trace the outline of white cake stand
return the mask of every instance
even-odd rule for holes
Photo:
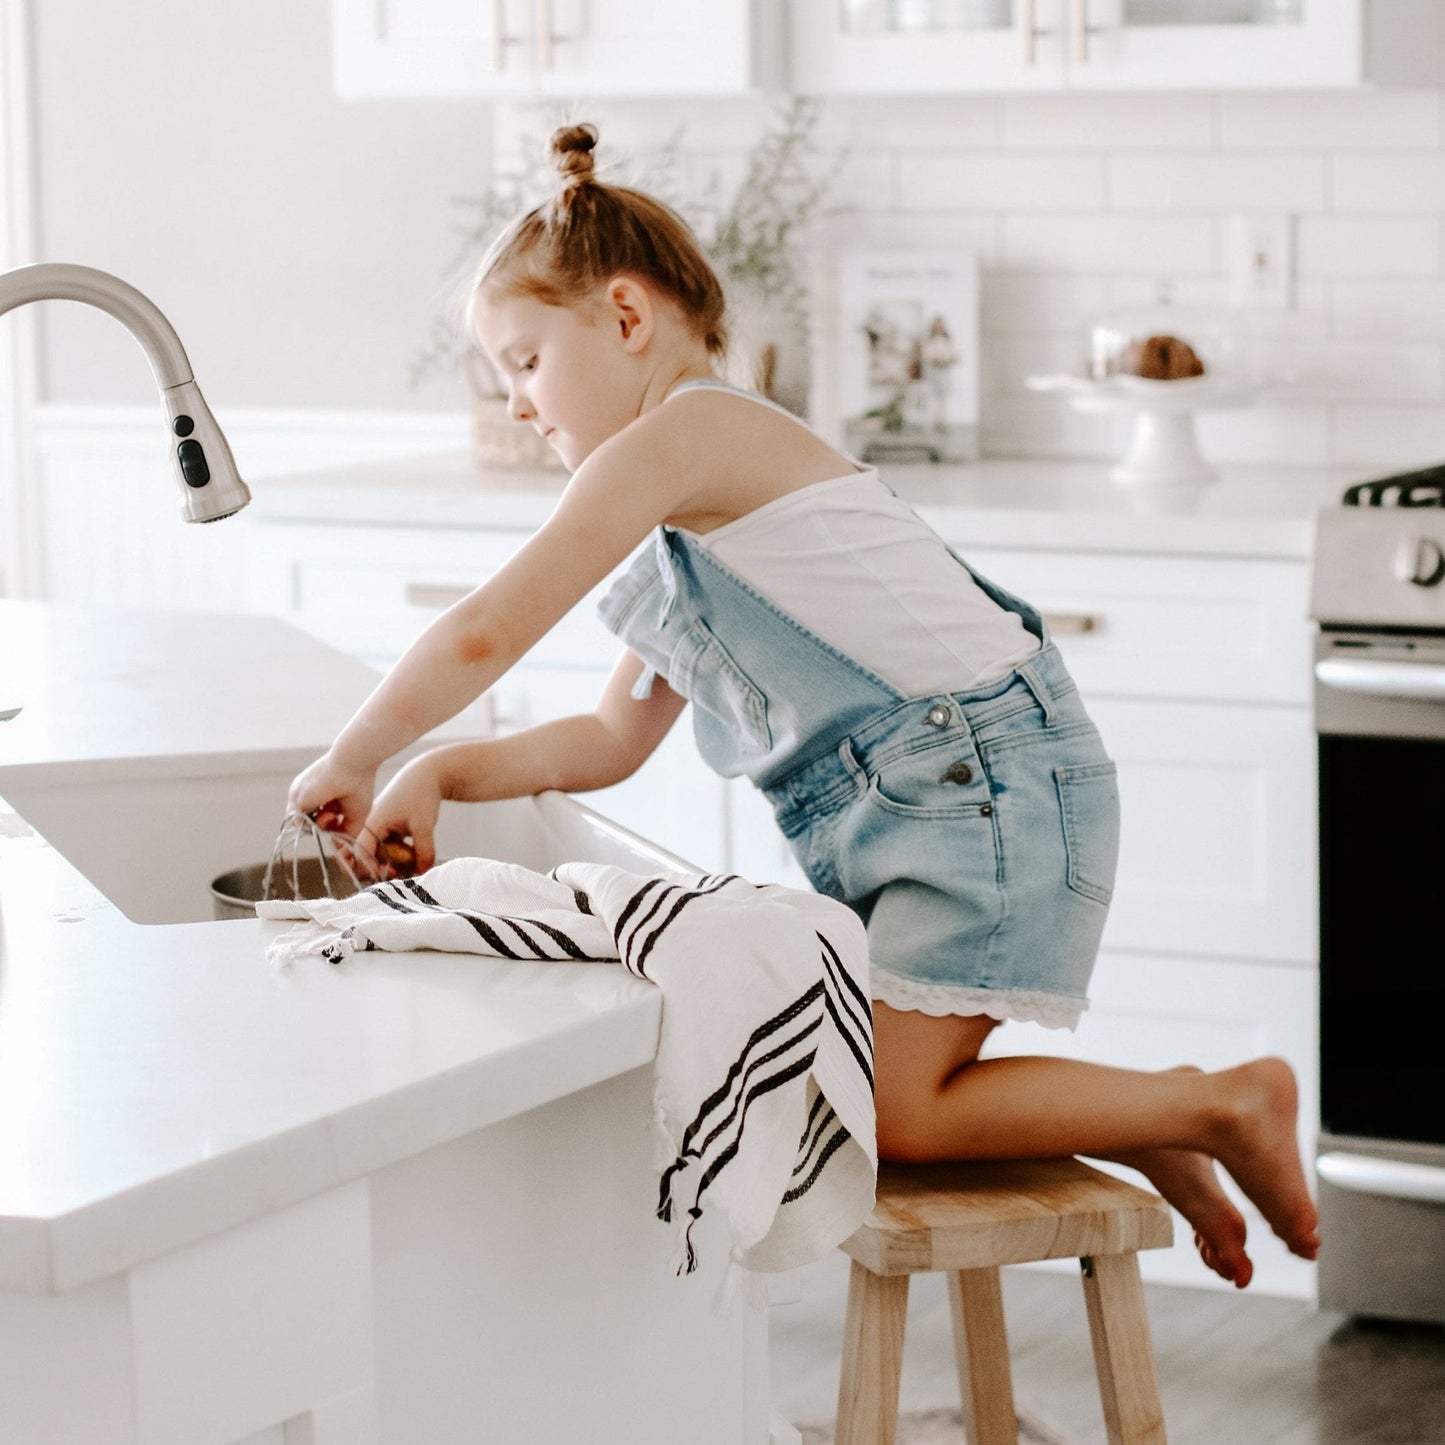
[[[1195,420],[1198,412],[1243,408],[1253,403],[1260,389],[1252,381],[1205,374],[1194,378],[1163,381],[1118,374],[1100,382],[1070,375],[1040,376],[1027,379],[1030,390],[1064,392],[1079,413],[1133,415],[1134,421],[1126,453],[1110,474],[1119,485],[1151,492],[1195,492],[1218,474],[1199,448]]]

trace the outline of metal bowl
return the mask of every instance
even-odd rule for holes
[[[350,896],[357,891],[340,867],[332,863],[323,875],[321,860],[316,857],[278,863],[273,872],[271,897],[308,900],[333,896]],[[254,904],[263,898],[267,863],[257,863],[226,872],[214,879],[210,889],[213,901],[213,915],[218,920],[256,917]],[[293,868],[299,889],[293,892]],[[328,875],[331,883],[329,891],[326,885]]]

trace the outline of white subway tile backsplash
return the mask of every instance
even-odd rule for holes
[[[1445,153],[1413,155],[1344,155],[1333,158],[1331,165],[1332,208],[1337,212],[1438,213],[1445,209]]]
[[[1122,155],[1108,159],[1108,208],[1113,211],[1223,212],[1261,210],[1296,212],[1323,211],[1326,205],[1325,160],[1319,156],[1220,154],[1173,154],[1144,156]]]
[[[1002,222],[1003,255],[1007,264],[1021,268],[1108,274],[1145,273],[1163,279],[1213,272],[1217,263],[1215,229],[1211,219],[1158,216],[1005,216]]]
[[[843,104],[835,102],[825,108],[817,136],[821,145],[837,148],[885,149],[923,154],[966,149],[994,150],[999,146],[1001,127],[1001,101],[996,97],[856,97]]]
[[[1029,378],[1063,373],[1081,374],[1085,366],[1087,349],[1084,330],[1073,332],[994,335],[982,346],[981,390],[985,396],[1006,396],[1041,395],[1061,409],[1069,409],[1071,404],[1067,395],[1060,393],[1034,393],[1026,385]]]
[[[1445,457],[1445,410],[1439,407],[1363,407],[1343,406],[1333,409],[1333,462],[1359,466],[1381,475],[1388,470],[1401,470],[1440,463]]]
[[[898,163],[898,201],[903,208],[1008,211],[1063,211],[1096,212],[1105,208],[1104,167],[1100,158],[1076,156],[1010,156],[943,153],[903,156]]]
[[[985,455],[1063,458],[1111,458],[1120,455],[1126,438],[1116,418],[1081,414],[1060,398],[1044,393],[990,397],[981,415],[980,436]]]
[[[1302,277],[1426,277],[1441,274],[1441,226],[1435,219],[1401,216],[1340,217],[1334,216],[1300,216],[1296,232],[1296,257],[1298,272]]]
[[[1445,281],[1403,281],[1341,280],[1333,283],[1333,314],[1335,334],[1343,338],[1404,340],[1445,339]]]
[[[1208,150],[1214,142],[1214,110],[1210,98],[1199,96],[1163,95],[1102,95],[1008,96],[1001,101],[1002,128],[1001,141],[1004,150],[1046,149],[1127,152],[1142,150]]]
[[[1075,331],[1081,336],[1091,320],[1111,306],[1110,282],[1102,278],[990,269],[982,275],[980,311],[982,331],[989,333]]]
[[[1290,94],[1231,93],[1218,97],[1219,145],[1229,151],[1300,149],[1317,152],[1394,149],[1435,150],[1442,142],[1442,95],[1434,91],[1331,91]]]
[[[1199,414],[1196,423],[1200,448],[1211,461],[1222,463],[1252,462],[1257,461],[1302,466],[1326,465],[1330,460],[1329,410],[1322,406],[1293,406],[1262,400],[1250,408]]]
[[[1370,343],[1315,339],[1298,347],[1293,358],[1294,377],[1287,388],[1291,397],[1344,404],[1363,402],[1423,402],[1445,403],[1445,345],[1422,343]]]
[[[1064,397],[1025,390],[1028,375],[1082,368],[1087,326],[1104,312],[1157,302],[1163,291],[1182,308],[1228,306],[1228,218],[1238,212],[1285,212],[1295,218],[1292,305],[1235,312],[1242,354],[1274,383],[1251,408],[1198,417],[1203,450],[1217,460],[1349,465],[1377,473],[1445,458],[1445,79],[1438,90],[1200,94],[1081,94],[833,99],[825,103],[816,135],[823,163],[842,155],[823,217],[811,227],[821,307],[830,254],[846,247],[944,247],[972,254],[979,260],[983,450],[998,455],[1117,458],[1128,439],[1127,421],[1076,413]],[[725,190],[743,174],[747,155],[779,103],[773,98],[730,101],[604,103],[586,107],[602,129],[604,158],[633,168],[679,141],[681,171],[693,188],[717,176]],[[562,119],[548,105],[498,107],[498,156]]]

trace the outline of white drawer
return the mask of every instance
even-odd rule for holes
[[[408,529],[300,524],[258,526],[253,546],[251,607],[278,612],[351,655],[394,661],[438,614],[498,571],[532,533],[523,529]],[[621,648],[594,615],[603,582],[531,651],[528,659],[550,664],[607,668]]]
[[[1304,562],[987,549],[960,549],[977,571],[1038,607],[1049,619],[1057,643],[1086,696],[1159,697],[1308,704],[1312,630],[1308,618],[1307,570]]]

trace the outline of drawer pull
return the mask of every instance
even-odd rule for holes
[[[1057,635],[1073,635],[1101,630],[1104,618],[1096,614],[1080,612],[1047,612],[1042,614],[1045,623],[1049,631]]]
[[[1389,1198],[1409,1199],[1434,1204],[1445,1204],[1445,1169],[1435,1166],[1330,1151],[1316,1158],[1316,1167],[1319,1177],[1342,1189]]]
[[[472,589],[461,585],[420,582],[407,582],[404,588],[404,600],[407,605],[431,609],[445,609],[467,597]]]

